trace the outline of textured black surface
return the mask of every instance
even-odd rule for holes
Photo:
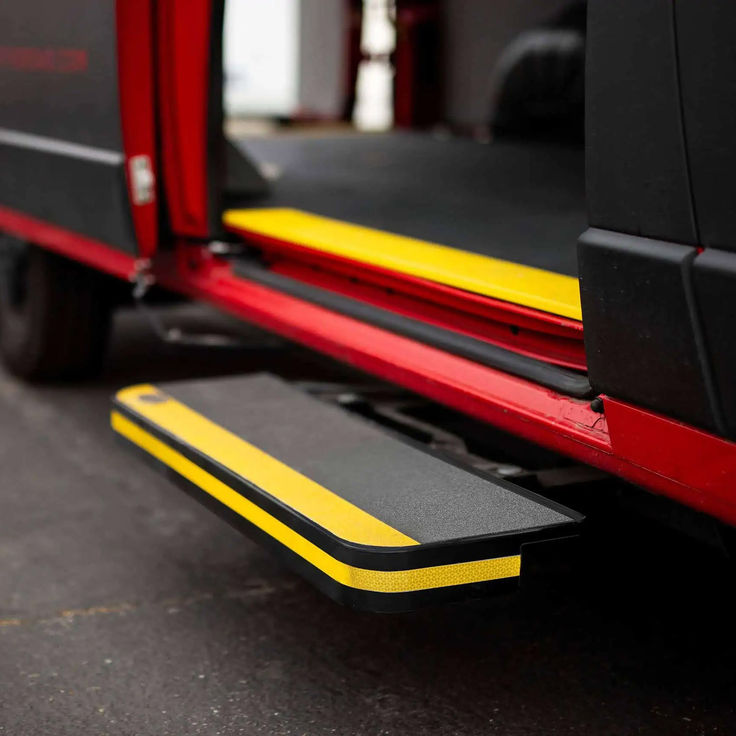
[[[105,377],[89,385],[28,387],[0,374],[0,729],[3,736],[79,736],[83,734],[134,734],[138,736],[291,735],[500,736],[717,736],[734,732],[736,697],[733,574],[715,555],[679,537],[606,511],[609,527],[598,531],[576,557],[581,567],[550,565],[555,581],[476,604],[431,609],[408,615],[357,614],[332,602],[118,446],[108,425],[109,395],[119,387],[146,380],[160,381],[276,368],[293,378],[356,380],[336,365],[297,349],[246,351],[178,351],[160,344],[136,315],[120,314]],[[170,324],[216,332],[230,327],[231,321],[180,306],[161,315]]]
[[[588,5],[588,27],[586,69],[586,162],[588,202],[591,226],[675,242],[696,243],[696,229],[692,209],[680,103],[673,3],[669,0],[589,0]]]
[[[563,369],[468,336],[438,327],[283,276],[244,259],[237,262],[234,267],[235,273],[249,279],[345,315],[439,348],[446,351],[535,382],[564,394],[580,398],[590,397],[592,390],[586,377],[574,371]]]
[[[245,156],[242,149],[235,146],[230,140],[225,139],[225,173],[224,194],[225,198],[239,198],[257,195],[264,195],[269,189],[265,180],[250,158]]]
[[[24,148],[7,146],[0,143],[0,205],[13,209],[60,227],[103,242],[129,253],[136,253],[137,248],[128,198],[123,164],[111,164]]]
[[[516,492],[513,485],[479,477],[401,442],[380,429],[335,407],[321,402],[271,376],[261,375],[160,385],[161,389],[189,407],[389,525],[423,544],[479,536],[523,531],[549,525],[567,523],[571,517]]]
[[[345,135],[326,138],[289,135],[266,139],[246,139],[239,142],[256,160],[277,164],[283,175],[271,184],[272,194],[259,200],[248,200],[244,206],[290,207],[362,225],[570,275],[576,275],[576,240],[587,225],[585,205],[583,151],[574,147],[533,144],[496,143],[488,145],[463,140],[437,139],[421,134],[396,133],[381,135]]]
[[[589,379],[594,389],[710,429],[716,429],[716,421],[696,329],[697,325],[688,291],[688,270],[696,251],[691,247],[590,228],[580,240],[580,276],[586,352]]]
[[[736,326],[736,254],[716,249],[705,249],[693,261],[693,283],[707,349],[721,411],[730,438],[736,437],[736,342],[733,337]]]
[[[736,175],[736,147],[733,135],[736,125],[736,45],[733,40],[736,27],[736,3],[719,0],[676,0],[675,6],[684,127],[686,135],[693,194],[701,245],[736,250],[736,208],[733,201],[734,184]]]
[[[105,149],[122,150],[122,142],[119,104],[114,0],[65,0],[61,2],[46,0],[5,0],[0,18],[0,49],[2,53],[0,68],[0,88],[2,92],[0,111],[0,127]]]

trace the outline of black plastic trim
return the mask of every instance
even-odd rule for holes
[[[734,379],[736,372],[736,343],[734,339],[734,326],[736,322],[736,253],[709,248],[694,257],[691,272],[692,287],[702,326],[704,348],[713,376],[713,393],[718,404],[723,428],[723,434],[731,438],[736,438],[736,383]]]
[[[592,228],[582,235],[579,242],[579,262],[587,364],[591,384],[598,391],[714,431],[721,431],[722,427],[700,328],[700,321],[691,286],[691,266],[697,250],[689,246]]]

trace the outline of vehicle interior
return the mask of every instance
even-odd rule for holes
[[[341,125],[312,120],[279,128],[274,134],[239,137],[237,147],[272,175],[261,193],[244,198],[230,197],[225,222],[245,231],[339,255],[495,297],[508,298],[493,273],[496,259],[540,270],[521,274],[529,277],[512,300],[579,321],[580,309],[577,293],[577,239],[586,226],[583,135],[583,89],[585,29],[585,2],[529,6],[525,19],[514,18],[487,57],[486,77],[474,92],[483,98],[484,113],[472,126],[449,123],[437,99],[419,124],[399,120],[382,132],[360,132],[347,120]],[[335,223],[376,231],[364,248],[351,247],[347,230],[334,231]],[[448,8],[424,3],[445,17],[424,16],[424,24],[447,22]],[[440,79],[454,72],[435,63],[434,75]],[[393,22],[400,27],[403,16],[393,7]],[[397,75],[402,74],[399,48]],[[503,8],[496,8],[497,18],[504,16]],[[431,93],[441,95],[439,83]],[[306,232],[314,236],[305,244]]]

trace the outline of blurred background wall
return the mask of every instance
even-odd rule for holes
[[[475,127],[487,123],[491,107],[494,64],[506,46],[522,31],[547,20],[569,4],[569,0],[443,0],[441,10],[442,21],[444,94],[443,115],[448,123],[463,127]]]
[[[227,0],[225,26],[225,109],[231,116],[273,118],[285,121],[351,121],[358,66],[367,56],[361,48],[362,0]],[[459,131],[471,132],[488,125],[493,96],[494,65],[506,46],[521,32],[551,19],[572,0],[369,0],[387,4],[396,27],[396,47],[390,61],[394,68],[395,121],[399,127],[427,128],[443,124]]]
[[[238,116],[290,118],[297,116],[335,118],[342,116],[347,82],[346,59],[347,49],[346,28],[347,8],[344,0],[227,0],[224,39],[225,100],[227,114]]]

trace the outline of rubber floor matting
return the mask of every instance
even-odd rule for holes
[[[258,161],[277,165],[281,174],[271,185],[271,193],[264,198],[241,203],[246,206],[287,207],[573,276],[577,276],[576,241],[587,225],[584,185],[584,161],[582,149],[538,144],[500,143],[483,144],[465,140],[439,139],[423,134],[395,133],[378,135],[341,135],[326,137],[288,135],[240,140],[238,144]]]

